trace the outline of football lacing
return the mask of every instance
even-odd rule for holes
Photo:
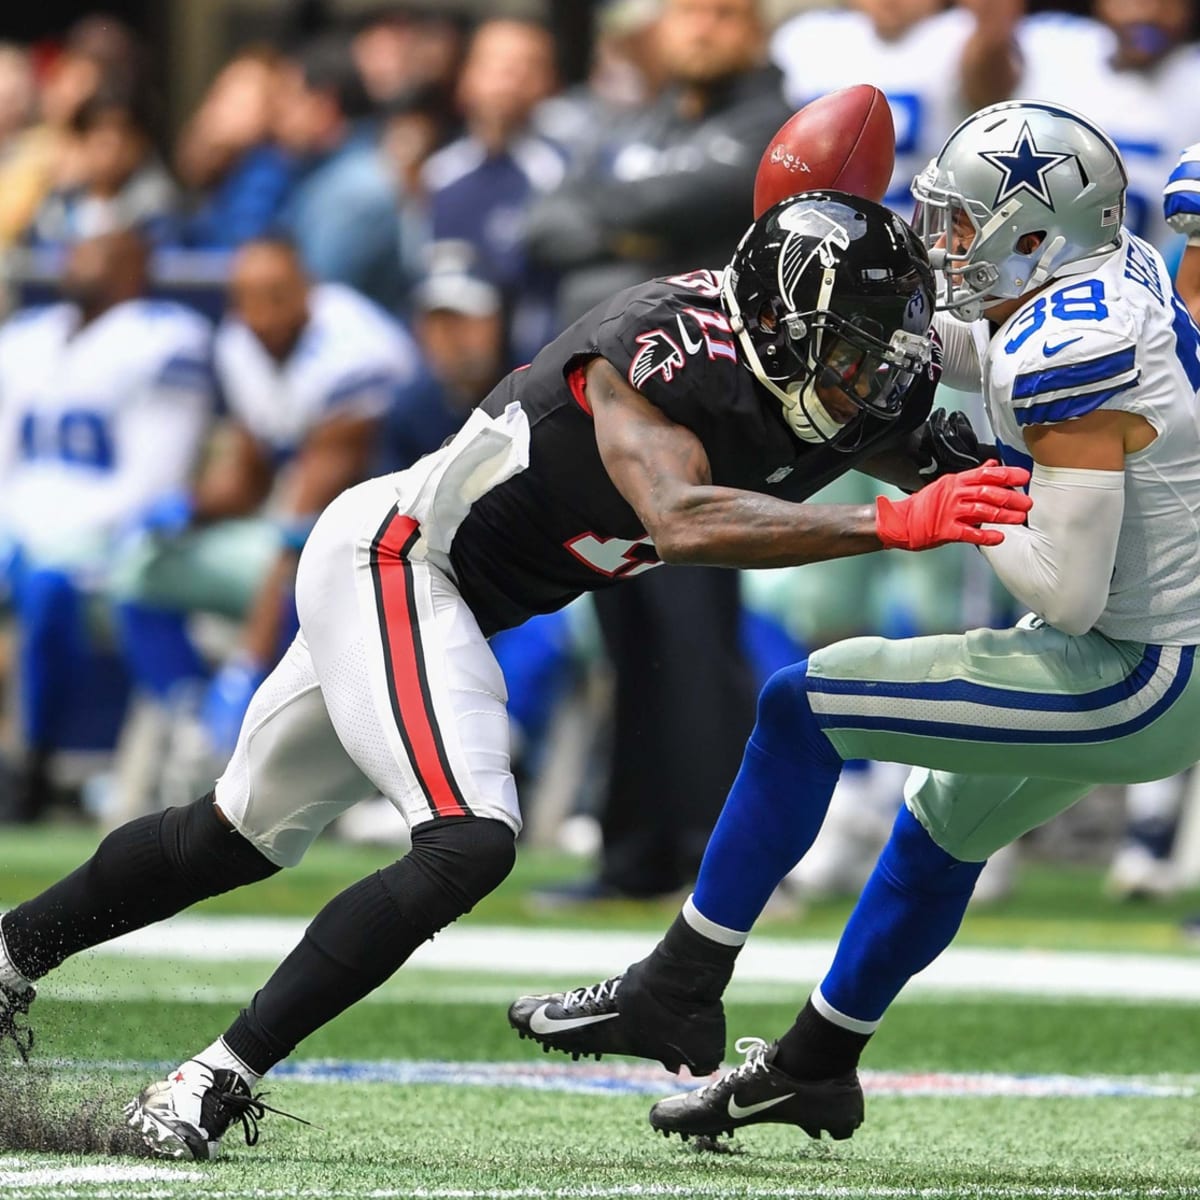
[[[735,1043],[735,1051],[745,1056],[743,1063],[727,1074],[705,1086],[701,1091],[705,1094],[712,1090],[750,1077],[767,1069],[765,1055],[771,1044],[758,1037],[748,1036],[737,1039]]]
[[[614,999],[618,986],[624,976],[616,976],[599,983],[576,989],[567,993],[564,997],[562,1007],[567,1008],[606,1003]]]
[[[311,1127],[313,1123],[297,1116],[265,1104],[262,1099],[267,1093],[259,1093],[252,1095],[248,1092],[235,1092],[223,1091],[215,1093],[215,1097],[222,1107],[229,1115],[228,1120],[231,1125],[235,1120],[240,1121],[246,1145],[253,1146],[257,1144],[259,1137],[258,1123],[268,1111]]]

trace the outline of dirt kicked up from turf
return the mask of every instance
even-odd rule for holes
[[[74,1071],[58,1082],[51,1067],[36,1061],[25,1062],[5,1056],[0,1057],[0,1151],[34,1151],[71,1154],[149,1157],[150,1152],[136,1132],[123,1124],[122,1107],[128,1097],[97,1079],[82,1079]]]

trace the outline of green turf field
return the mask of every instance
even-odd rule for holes
[[[40,1062],[54,1065],[33,1080],[13,1063],[0,1072],[0,1197],[11,1200],[225,1197],[561,1197],[1059,1197],[1200,1196],[1200,1022],[1187,999],[1145,1002],[988,994],[917,994],[898,1003],[868,1052],[868,1123],[849,1143],[813,1142],[797,1131],[768,1126],[739,1133],[737,1154],[706,1154],[654,1136],[644,1118],[653,1098],[676,1087],[665,1071],[633,1064],[576,1064],[515,1039],[504,1023],[505,1002],[515,993],[564,981],[552,962],[529,978],[467,970],[409,970],[308,1041],[289,1073],[269,1082],[268,1102],[315,1123],[312,1129],[269,1113],[253,1150],[231,1130],[225,1158],[213,1164],[171,1164],[126,1156],[41,1154],[15,1147],[10,1111],[34,1105],[51,1113],[50,1130],[102,1142],[119,1121],[120,1105],[150,1077],[213,1040],[270,967],[265,959],[191,961],[180,957],[82,957],[45,982],[34,1009]],[[1175,921],[1200,906],[1197,895],[1166,905],[1116,907],[1100,896],[1098,872],[1028,867],[1019,895],[1004,906],[968,917],[962,941],[981,947],[1070,948],[1183,957],[1191,952]],[[495,927],[497,957],[504,961],[504,931],[545,922],[580,934],[599,927],[649,931],[666,924],[671,908],[627,906],[543,917],[528,910],[529,885],[579,869],[557,856],[526,855],[514,878],[469,921]],[[308,915],[339,887],[386,859],[382,852],[319,845],[302,868],[205,907],[226,914]],[[87,853],[94,838],[85,832],[5,833],[0,844],[0,909],[61,874]],[[730,992],[730,1038],[752,1033],[771,1037],[787,1025],[804,988],[743,981]],[[828,937],[839,928],[846,906],[830,905],[767,925],[770,938]],[[1137,960],[1112,957],[1117,977]]]

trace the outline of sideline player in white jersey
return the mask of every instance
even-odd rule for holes
[[[18,669],[26,760],[13,818],[32,820],[48,801],[47,758],[60,742],[63,717],[78,701],[79,660],[90,644],[84,615],[85,599],[103,589],[116,537],[144,508],[187,481],[213,410],[210,324],[185,306],[146,298],[148,249],[138,235],[126,231],[82,241],[69,252],[62,278],[63,302],[16,312],[0,331],[0,534],[15,550],[9,581],[20,634]]]
[[[825,93],[865,81],[879,87],[888,98],[896,131],[896,158],[892,181],[883,202],[902,215],[909,215],[913,203],[908,189],[913,177],[933,156],[950,130],[971,110],[1008,98],[1017,76],[1012,9],[1021,7],[1019,0],[974,0],[947,7],[943,0],[854,0],[843,9],[823,9],[800,13],[782,23],[771,38],[770,56],[784,73],[785,97],[798,108]]]
[[[982,552],[1011,593],[1034,612],[1014,628],[898,641],[861,637],[829,646],[767,682],[740,772],[706,850],[695,891],[658,948],[622,976],[566,993],[518,999],[508,1017],[519,1033],[573,1054],[626,1053],[712,1070],[724,1055],[725,1026],[720,997],[741,946],[775,886],[813,841],[845,759],[868,757],[915,765],[892,836],[858,902],[829,973],[779,1041],[746,1040],[746,1063],[709,1086],[655,1104],[649,1120],[660,1131],[712,1135],[757,1122],[777,1122],[848,1138],[863,1119],[858,1057],[898,991],[952,941],[984,861],[996,850],[1067,808],[1095,785],[1155,779],[1200,761],[1200,680],[1193,667],[1200,630],[1200,434],[1195,415],[1200,378],[1200,332],[1176,295],[1159,252],[1122,228],[1126,175],[1113,141],[1081,115],[1043,103],[993,105],[963,122],[915,183],[919,229],[944,273],[938,323],[945,349],[945,374],[960,385],[980,385],[1006,461],[1032,465],[1028,524]]]
[[[1161,196],[1180,147],[1200,138],[1200,46],[1186,39],[1195,36],[1196,11],[1192,0],[1093,0],[1092,18],[1049,11],[1023,19],[1017,31],[1023,72],[1013,94],[1067,105],[1085,114],[1107,132],[1121,152],[1129,177],[1125,225],[1130,231],[1154,244],[1173,263],[1180,247],[1163,218]]]
[[[382,419],[403,391],[422,379],[420,350],[400,323],[348,286],[310,283],[293,246],[285,240],[258,239],[240,248],[231,269],[230,310],[216,331],[214,358],[217,380],[228,414],[217,448],[195,485],[170,495],[143,516],[141,538],[120,573],[119,606],[128,660],[143,691],[162,705],[179,696],[181,687],[204,680],[209,672],[184,627],[187,612],[206,611],[243,621],[238,650],[216,673],[200,709],[214,752],[229,753],[251,696],[296,630],[291,598],[296,559],[318,514],[336,495],[368,474]]]

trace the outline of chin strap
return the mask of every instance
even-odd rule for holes
[[[1066,239],[1062,235],[1057,235],[1046,244],[1030,277],[1026,290],[1027,293],[1041,287],[1049,278],[1053,270],[1055,261],[1066,244]]]

